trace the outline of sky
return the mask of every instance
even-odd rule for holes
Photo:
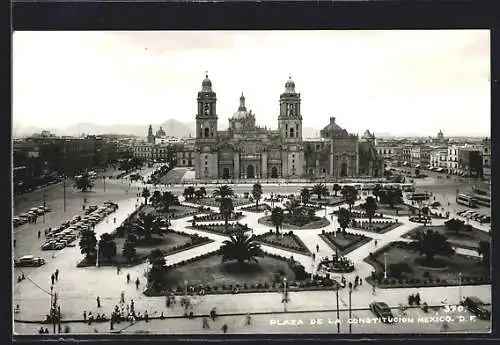
[[[237,110],[241,93],[245,94],[247,106],[255,113],[258,125],[276,128],[279,111],[279,96],[284,90],[286,81],[291,76],[302,99],[301,108],[304,127],[323,128],[334,116],[339,125],[352,133],[362,134],[366,129],[378,133],[436,135],[439,130],[450,136],[467,133],[490,134],[490,34],[488,30],[425,30],[347,31],[146,31],[15,32],[13,36],[13,126],[33,126],[43,128],[62,128],[76,123],[117,124],[158,124],[170,119],[193,123],[197,109],[196,98],[207,70],[217,97],[218,127],[221,131],[228,127],[228,120]]]

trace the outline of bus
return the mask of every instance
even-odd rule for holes
[[[402,191],[405,192],[414,192],[415,190],[414,186],[412,185],[414,184],[402,184],[401,187]]]
[[[475,207],[477,206],[477,202],[475,198],[469,195],[463,194],[458,194],[456,198],[456,202],[459,204],[464,205],[468,207]]]
[[[491,199],[490,197],[486,195],[474,194],[473,199],[475,199],[477,205],[485,206],[487,207],[491,207]]]
[[[410,200],[419,201],[428,200],[430,197],[431,196],[427,193],[413,193],[408,196],[409,201]]]

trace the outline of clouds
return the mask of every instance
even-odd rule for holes
[[[181,121],[192,121],[196,111],[196,94],[207,69],[217,94],[220,130],[227,128],[227,119],[237,110],[240,93],[244,92],[248,103],[256,114],[258,124],[277,127],[279,97],[290,72],[302,97],[302,109],[305,126],[323,127],[330,116],[336,116],[340,124],[353,132],[362,132],[367,128],[376,132],[401,132],[401,119],[418,116],[420,130],[430,135],[441,129],[447,134],[468,131],[488,133],[490,127],[489,48],[489,31],[424,31],[369,31],[165,32],[15,32],[13,42],[13,82],[14,122],[24,125],[43,125],[55,127],[83,121],[105,124],[118,123],[159,123],[171,117]]]

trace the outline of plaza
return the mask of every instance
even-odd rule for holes
[[[348,320],[355,318],[366,319],[374,316],[367,307],[373,301],[385,301],[397,315],[398,306],[407,303],[408,294],[418,293],[428,306],[456,305],[463,296],[477,296],[486,303],[491,303],[491,284],[469,285],[465,282],[448,286],[391,288],[376,288],[376,293],[367,281],[354,288],[349,304],[349,289],[340,289],[338,307],[335,289],[305,290],[289,290],[287,303],[282,303],[283,290],[279,288],[268,292],[251,292],[208,294],[204,295],[194,294],[189,297],[194,319],[184,318],[185,310],[181,305],[166,306],[164,296],[147,297],[143,292],[147,284],[146,274],[150,268],[147,262],[123,268],[119,272],[112,266],[75,267],[82,258],[78,245],[55,252],[39,250],[42,239],[37,238],[36,231],[56,226],[73,215],[82,213],[82,205],[100,204],[110,199],[118,204],[118,210],[97,223],[94,230],[97,238],[104,233],[111,233],[142,205],[144,198],[138,196],[145,187],[152,191],[170,191],[179,196],[180,203],[189,206],[200,206],[185,201],[181,194],[186,185],[155,186],[123,179],[97,179],[92,191],[83,193],[68,186],[64,197],[61,184],[16,198],[14,212],[18,213],[42,203],[44,198],[52,211],[34,224],[27,224],[14,229],[14,257],[30,254],[44,258],[48,263],[38,268],[14,268],[14,277],[24,274],[26,279],[13,284],[13,307],[19,305],[19,311],[14,314],[14,332],[18,334],[34,334],[42,326],[52,330],[52,324],[43,324],[51,302],[50,276],[56,269],[61,273],[52,290],[58,295],[63,325],[68,325],[72,333],[106,333],[110,332],[133,333],[144,332],[182,334],[219,333],[222,325],[227,323],[230,333],[306,333],[310,332],[338,333],[337,325],[326,322],[337,317],[337,308],[341,320],[340,333],[349,333]],[[335,256],[336,250],[319,236],[324,232],[336,232],[339,227],[337,217],[329,215],[341,207],[346,207],[346,203],[317,210],[314,216],[322,218],[326,212],[329,224],[318,228],[294,230],[293,233],[312,255],[261,242],[263,252],[287,258],[291,257],[310,274],[319,277],[326,275],[319,266],[320,259]],[[375,268],[364,260],[372,253],[396,241],[411,241],[404,236],[422,224],[409,222],[407,216],[387,216],[392,221],[397,220],[400,225],[384,233],[347,228],[348,233],[362,235],[368,238],[343,255],[355,266],[354,272],[329,275],[338,282],[343,277],[351,283],[357,276],[363,279],[370,277]],[[229,236],[191,228],[192,215],[171,220],[170,228],[176,231],[208,237],[212,242],[165,256],[166,265],[170,266],[218,250]],[[390,325],[376,323],[351,325],[352,333],[397,333],[440,332],[441,322],[426,323],[419,319],[427,316],[420,308],[409,308],[407,314],[414,317],[415,321]],[[149,313],[151,320],[119,323],[111,330],[108,322],[95,322],[89,325],[83,321],[82,312],[111,315],[115,305],[119,304],[122,292],[127,302],[133,300],[137,311]],[[461,218],[456,213],[464,208],[450,202],[457,188],[470,188],[466,181],[453,181],[443,187],[434,177],[416,183],[417,191],[425,190],[433,193],[452,218]],[[239,222],[249,227],[254,235],[266,234],[275,227],[262,225],[259,221],[265,212],[248,212],[243,209],[249,203],[236,206],[234,212],[242,212],[243,218],[237,221],[229,220],[230,224]],[[449,332],[490,332],[491,321],[458,322],[459,316],[471,317],[467,311],[454,318],[450,325]],[[263,194],[259,204],[271,204],[263,200],[273,194],[294,195],[305,183],[281,184],[262,184]],[[202,328],[201,321],[215,306],[220,316],[209,329]],[[230,185],[237,195],[252,191],[252,184]],[[473,250],[455,247],[457,255],[466,255],[479,259],[479,254]],[[471,221],[475,228],[486,233],[490,231],[490,225]],[[196,187],[204,186],[209,196],[217,186],[197,184]],[[154,168],[139,170],[145,181]],[[246,313],[252,314],[252,324],[246,326],[244,322]],[[433,219],[432,226],[444,225],[445,219]],[[324,323],[312,325],[310,319],[323,319]],[[299,327],[291,321],[301,319],[305,325]],[[363,195],[354,205],[359,206],[368,195]],[[212,212],[219,212],[217,205],[209,205]],[[446,315],[441,307],[435,311],[440,315]],[[273,206],[284,206],[285,199]],[[332,191],[332,184],[327,184],[328,190]],[[101,306],[95,305],[99,296]],[[127,274],[132,280],[127,284]],[[132,284],[138,279],[139,285]]]

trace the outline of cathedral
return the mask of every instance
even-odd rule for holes
[[[356,135],[351,134],[337,124],[334,117],[330,117],[330,122],[321,130],[319,138],[302,138],[301,95],[295,91],[295,84],[291,77],[286,81],[284,92],[280,95],[279,102],[278,129],[273,130],[257,125],[255,114],[246,107],[244,94],[240,97],[238,109],[229,120],[227,131],[218,131],[217,97],[207,74],[197,98],[196,133],[194,149],[194,163],[197,179],[261,179],[284,178],[333,178],[370,176],[375,178],[383,174],[383,162],[374,147],[374,136],[367,131],[361,139]]]

